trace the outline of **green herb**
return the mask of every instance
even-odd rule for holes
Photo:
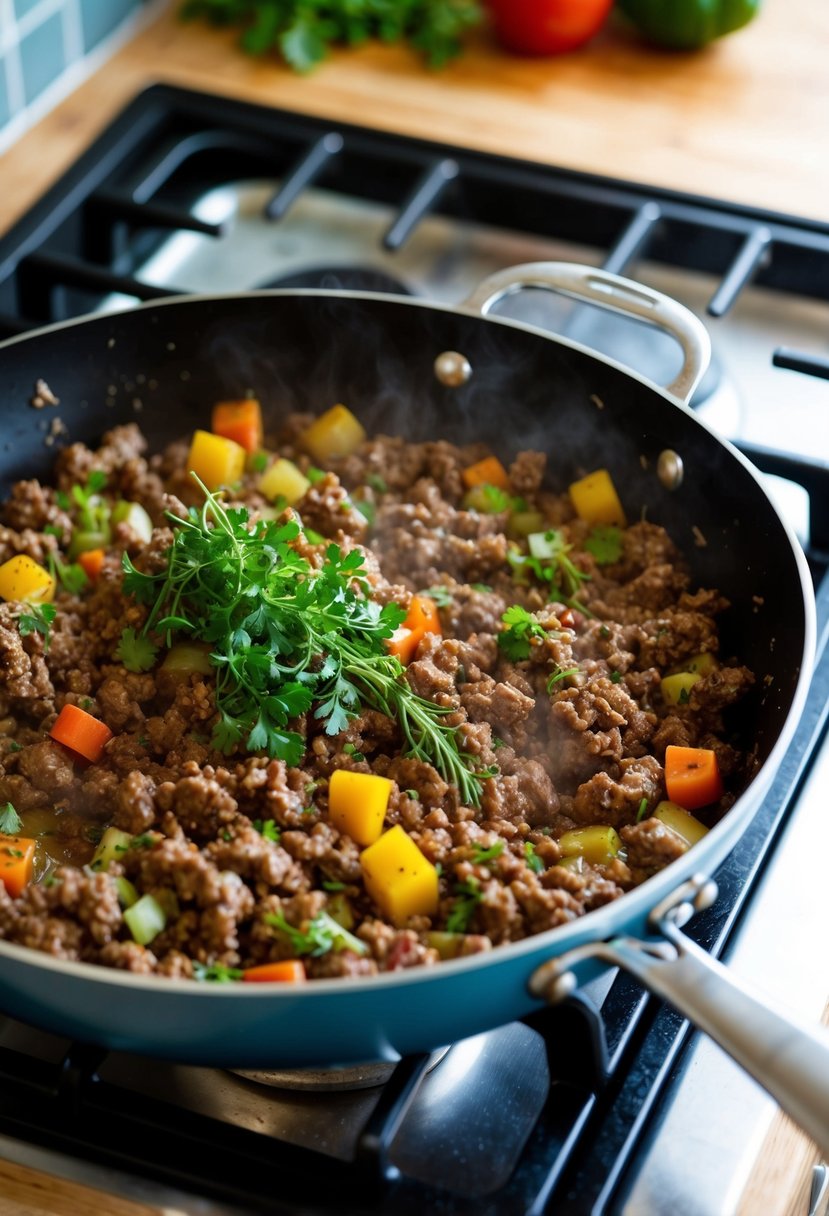
[[[459,53],[464,32],[481,20],[481,6],[473,0],[185,0],[180,11],[184,19],[201,18],[215,25],[241,27],[241,47],[251,55],[263,55],[275,51],[298,72],[306,73],[316,67],[327,55],[330,46],[338,44],[357,45],[375,37],[388,44],[404,40],[422,54],[432,68],[441,67]]]
[[[136,849],[152,847],[155,843],[155,838],[152,834],[146,833],[134,836],[129,843],[129,849]]]
[[[493,588],[489,585],[484,583],[472,583],[470,585],[472,590],[474,590],[480,593],[491,593]]]
[[[404,791],[411,800],[418,801],[420,800],[420,796],[418,791],[414,789],[408,789]]]
[[[102,470],[94,470],[89,473],[85,485],[73,485],[68,496],[60,492],[56,497],[59,506],[68,511],[74,508],[79,532],[105,533],[109,529],[110,515],[110,506],[100,498],[100,494],[107,486],[107,475]]]
[[[7,846],[2,849],[3,854],[15,858],[19,858],[23,857],[23,853],[21,850]]]
[[[608,626],[603,624],[599,629],[599,633],[601,638],[606,639],[611,636],[611,632]]]
[[[9,751],[14,752],[18,752],[22,750],[22,745],[13,740],[9,742]]]
[[[221,834],[221,837],[224,842],[229,842],[233,840],[233,835],[229,829],[224,829]]]
[[[264,472],[268,465],[269,461],[269,454],[265,451],[259,451],[251,455],[249,459],[249,465],[252,471],[259,473]]]
[[[63,532],[62,528],[53,524],[46,524],[43,529],[43,533],[47,535],[51,535],[59,539],[62,538]]]
[[[68,512],[71,508],[72,504],[71,499],[68,493],[59,489],[55,495],[55,500],[58,507],[62,510]]]
[[[4,806],[0,808],[0,833],[13,836],[18,834],[22,828],[22,821],[15,808],[11,802],[7,802]]]
[[[496,735],[492,735],[491,745],[494,750],[497,750],[507,746],[503,739]]]
[[[48,874],[42,881],[42,886],[47,887],[51,887],[57,884],[61,880],[53,874]]]
[[[237,982],[241,980],[244,973],[242,969],[229,967],[221,963],[206,964],[194,960],[192,964],[193,978],[200,982],[223,983]]]
[[[540,625],[535,616],[516,603],[505,610],[501,619],[506,628],[499,633],[497,639],[498,646],[510,660],[517,661],[529,658],[531,650],[533,638],[544,639],[547,635],[545,629]]]
[[[149,741],[146,736],[140,736],[138,739],[138,743],[141,747],[146,749],[148,747]]]
[[[622,555],[623,549],[622,531],[619,527],[602,525],[594,528],[584,542],[584,549],[592,554],[598,565],[609,565],[618,561]]]
[[[325,880],[322,883],[322,888],[330,892],[338,892],[346,889],[346,885],[343,881]]]
[[[313,545],[325,543],[325,537],[321,534],[312,529],[304,528],[304,534],[307,542]]]
[[[51,641],[50,628],[56,616],[56,608],[51,604],[28,604],[28,611],[22,612],[18,617],[18,630],[22,637],[37,632],[43,636],[43,646],[44,654],[48,653]]]
[[[370,528],[374,525],[376,518],[376,507],[374,503],[368,500],[355,500],[352,500],[353,507],[365,518]]]
[[[446,587],[438,585],[431,587],[424,591],[417,593],[432,599],[439,608],[446,608],[451,607],[453,603],[453,599],[452,595]]]
[[[474,864],[483,864],[498,857],[502,854],[504,847],[504,840],[499,840],[493,845],[487,848],[480,845],[474,845],[471,859]]]
[[[443,867],[441,862],[436,862],[434,867],[436,873],[438,877],[441,877],[443,873]]]
[[[349,755],[354,761],[359,762],[365,761],[365,755],[357,749],[353,743],[347,743],[343,745],[343,749],[344,754]]]
[[[57,553],[49,553],[47,559],[49,570],[52,576],[69,594],[78,595],[89,582],[89,578],[79,563],[65,563]]]
[[[416,695],[405,679],[400,659],[388,653],[385,643],[406,616],[398,604],[380,605],[369,598],[359,549],[346,553],[329,543],[321,569],[315,569],[290,545],[300,534],[298,523],[261,520],[251,526],[246,508],[227,509],[199,482],[206,499],[201,509],[192,508],[184,518],[168,515],[176,531],[162,572],[144,575],[123,555],[124,591],[151,608],[140,637],[155,633],[169,646],[179,633],[211,644],[216,676],[215,703],[219,718],[213,732],[212,746],[229,755],[240,743],[296,766],[304,753],[305,739],[286,724],[312,707],[329,735],[339,735],[366,705],[397,721],[410,756],[432,763],[446,780],[457,786],[464,804],[477,806],[481,791],[473,757],[460,750],[457,732],[443,722],[448,710]]]
[[[678,699],[678,704],[683,705],[688,704],[690,700],[689,690],[684,687],[680,689]]]
[[[537,855],[534,843],[530,841],[525,841],[524,848],[525,860],[527,865],[530,870],[537,874],[543,872],[544,868],[544,864],[541,858]]]
[[[637,814],[636,821],[641,822],[647,815],[649,803],[647,798],[643,797],[640,802]]]
[[[145,672],[151,669],[155,664],[158,648],[147,636],[136,634],[134,628],[126,628],[122,630],[121,637],[115,652],[115,657],[119,659],[127,670],[134,672]]]
[[[274,819],[270,819],[264,820],[260,819],[253,820],[253,828],[265,839],[273,843],[279,843],[281,836],[281,831],[277,826]]]
[[[552,693],[554,686],[560,681],[579,674],[579,667],[567,669],[558,668],[551,674],[546,683],[546,690],[548,694]]]
[[[480,885],[476,879],[471,877],[456,884],[454,893],[456,897],[446,923],[446,931],[452,933],[465,933],[483,896]]]
[[[388,485],[384,478],[378,474],[370,473],[366,477],[366,484],[372,488],[376,493],[386,493],[388,490]]]
[[[81,704],[81,708],[88,711],[92,706],[93,703],[91,699],[87,697],[82,700]]]
[[[617,684],[622,681],[622,675],[618,670],[614,670],[609,673],[609,677],[612,683]]]
[[[97,845],[101,841],[103,834],[103,829],[97,825],[88,825],[84,831],[85,838],[91,843]]]
[[[551,529],[544,532],[533,533],[528,536],[529,554],[523,554],[515,549],[509,551],[506,558],[513,570],[516,581],[524,582],[530,573],[540,582],[548,585],[548,599],[560,601],[590,617],[590,612],[576,597],[583,582],[588,581],[590,576],[578,568],[569,556],[573,546],[566,542],[564,535],[560,530]]]
[[[314,466],[310,466],[306,471],[306,479],[313,485],[317,484],[325,478],[326,474],[324,470]]]
[[[282,914],[269,914],[264,917],[265,922],[287,938],[296,956],[308,955],[318,957],[332,950],[338,951],[349,950],[360,955],[365,955],[368,951],[368,946],[346,930],[327,913],[323,911],[310,922],[305,930],[298,929],[288,923]]]
[[[500,488],[494,485],[486,483],[480,487],[485,504],[487,513],[496,514],[510,510],[512,502],[510,495]]]

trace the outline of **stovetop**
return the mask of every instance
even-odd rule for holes
[[[829,903],[816,871],[829,843],[821,791],[829,777],[829,750],[824,745],[829,687],[829,657],[823,646],[829,614],[829,388],[823,356],[829,319],[829,227],[721,203],[387,135],[159,86],[142,95],[0,243],[0,333],[12,333],[56,319],[184,291],[232,291],[264,286],[361,287],[460,302],[486,274],[521,261],[576,260],[626,273],[674,296],[710,320],[716,365],[697,393],[694,408],[766,470],[770,491],[807,547],[817,586],[820,658],[805,715],[768,798],[717,875],[721,899],[691,924],[691,935],[742,975],[813,1021],[822,1013],[829,978],[820,966]],[[776,1108],[769,1098],[673,1011],[645,995],[633,980],[611,972],[568,1006],[450,1047],[443,1060],[405,1059],[384,1086],[321,1093],[261,1087],[248,1077],[99,1053],[10,1022],[0,1023],[0,1154],[117,1193],[194,1214],[256,1211],[484,1214],[683,1212],[709,1216],[734,1210]],[[508,302],[503,312],[593,346],[664,384],[674,376],[679,356],[669,340],[638,326],[536,292]],[[562,1058],[560,1040],[580,1045]]]

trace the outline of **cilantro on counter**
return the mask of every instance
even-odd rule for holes
[[[180,12],[184,20],[199,18],[219,26],[241,28],[240,44],[247,53],[259,56],[275,51],[298,72],[309,72],[326,57],[330,47],[337,44],[358,45],[373,37],[387,43],[406,41],[422,54],[430,67],[441,67],[460,52],[463,33],[482,19],[482,7],[474,0],[309,0],[184,0]]]

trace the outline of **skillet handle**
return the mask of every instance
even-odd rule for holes
[[[684,358],[681,372],[664,390],[682,404],[687,404],[709,365],[711,346],[707,329],[694,313],[673,299],[639,283],[594,267],[564,262],[538,262],[523,264],[495,273],[483,281],[461,306],[486,316],[495,304],[506,297],[527,289],[540,289],[554,291],[654,325],[672,335],[681,346]]]
[[[649,990],[670,1003],[737,1061],[779,1104],[815,1142],[824,1156],[829,1155],[829,1035],[821,1028],[798,1023],[782,1011],[770,1007],[761,994],[752,992],[683,933],[680,927],[694,911],[708,905],[716,895],[716,885],[698,877],[684,884],[651,913],[650,924],[668,940],[649,942],[626,936],[580,947],[542,965],[530,978],[529,989],[534,996],[555,1003],[570,993],[577,982],[571,968],[588,957],[624,968],[637,977]]]

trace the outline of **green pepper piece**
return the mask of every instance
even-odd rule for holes
[[[683,50],[698,49],[723,36],[747,25],[756,15],[762,0],[617,0],[617,7],[633,24],[644,37],[660,46]]]

